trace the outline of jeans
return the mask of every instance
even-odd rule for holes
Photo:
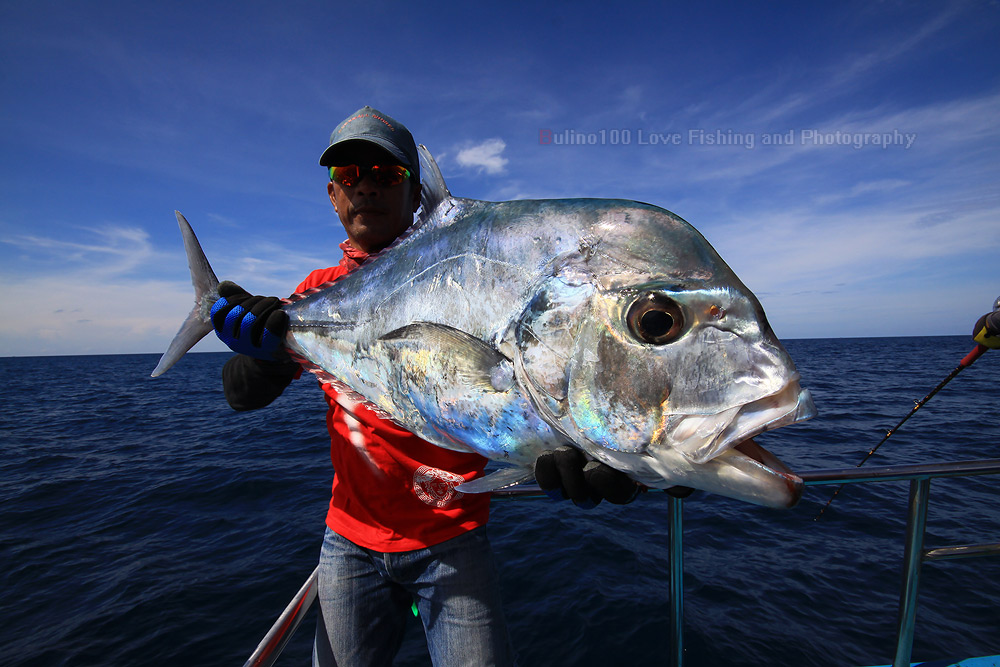
[[[407,616],[411,614],[411,604],[415,601],[424,629],[430,656],[435,667],[513,665],[514,661],[501,606],[497,573],[485,528],[481,527],[432,547],[399,553],[381,553],[358,546],[327,528],[321,553],[318,583],[319,613],[313,655],[313,667],[373,667],[390,665],[402,642]]]

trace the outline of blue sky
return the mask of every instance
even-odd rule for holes
[[[336,122],[367,103],[399,119],[435,154],[453,194],[473,198],[617,197],[649,202],[671,210],[697,227],[758,296],[781,338],[966,334],[1000,292],[1000,3],[800,2],[606,3],[366,3],[355,6],[329,2],[86,3],[7,1],[0,6],[0,170],[0,285],[7,311],[0,321],[0,355],[162,352],[191,306],[191,288],[173,213],[178,208],[192,222],[217,273],[257,293],[286,295],[311,269],[336,263],[344,235],[326,196],[326,176],[317,161]],[[199,344],[198,351],[224,349],[214,340]]]

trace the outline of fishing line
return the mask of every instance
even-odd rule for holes
[[[869,451],[856,467],[861,467],[908,419],[965,368],[971,365],[990,348],[977,343],[977,347],[964,357],[956,368],[929,393],[922,399],[916,402],[913,408],[902,420],[889,430],[879,443]],[[840,484],[827,502],[814,519],[817,522],[843,488],[845,484]]]

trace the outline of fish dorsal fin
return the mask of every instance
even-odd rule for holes
[[[429,217],[443,201],[450,199],[452,196],[447,187],[441,172],[435,160],[426,147],[422,143],[418,148],[422,178],[422,188],[421,197],[422,217]]]

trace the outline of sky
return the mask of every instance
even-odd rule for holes
[[[180,210],[193,225],[217,274],[259,294],[288,295],[310,270],[336,264],[345,237],[326,194],[327,176],[317,162],[336,123],[368,104],[400,120],[435,155],[453,195],[477,199],[600,197],[632,199],[664,207],[695,225],[761,301],[779,338],[965,335],[1000,294],[1000,6],[996,1],[928,2],[469,3],[185,2],[151,3],[5,0],[0,8],[0,289],[6,313],[0,320],[0,356],[163,352],[190,308],[193,294],[173,210]],[[224,350],[216,339],[205,339],[196,351]]]

